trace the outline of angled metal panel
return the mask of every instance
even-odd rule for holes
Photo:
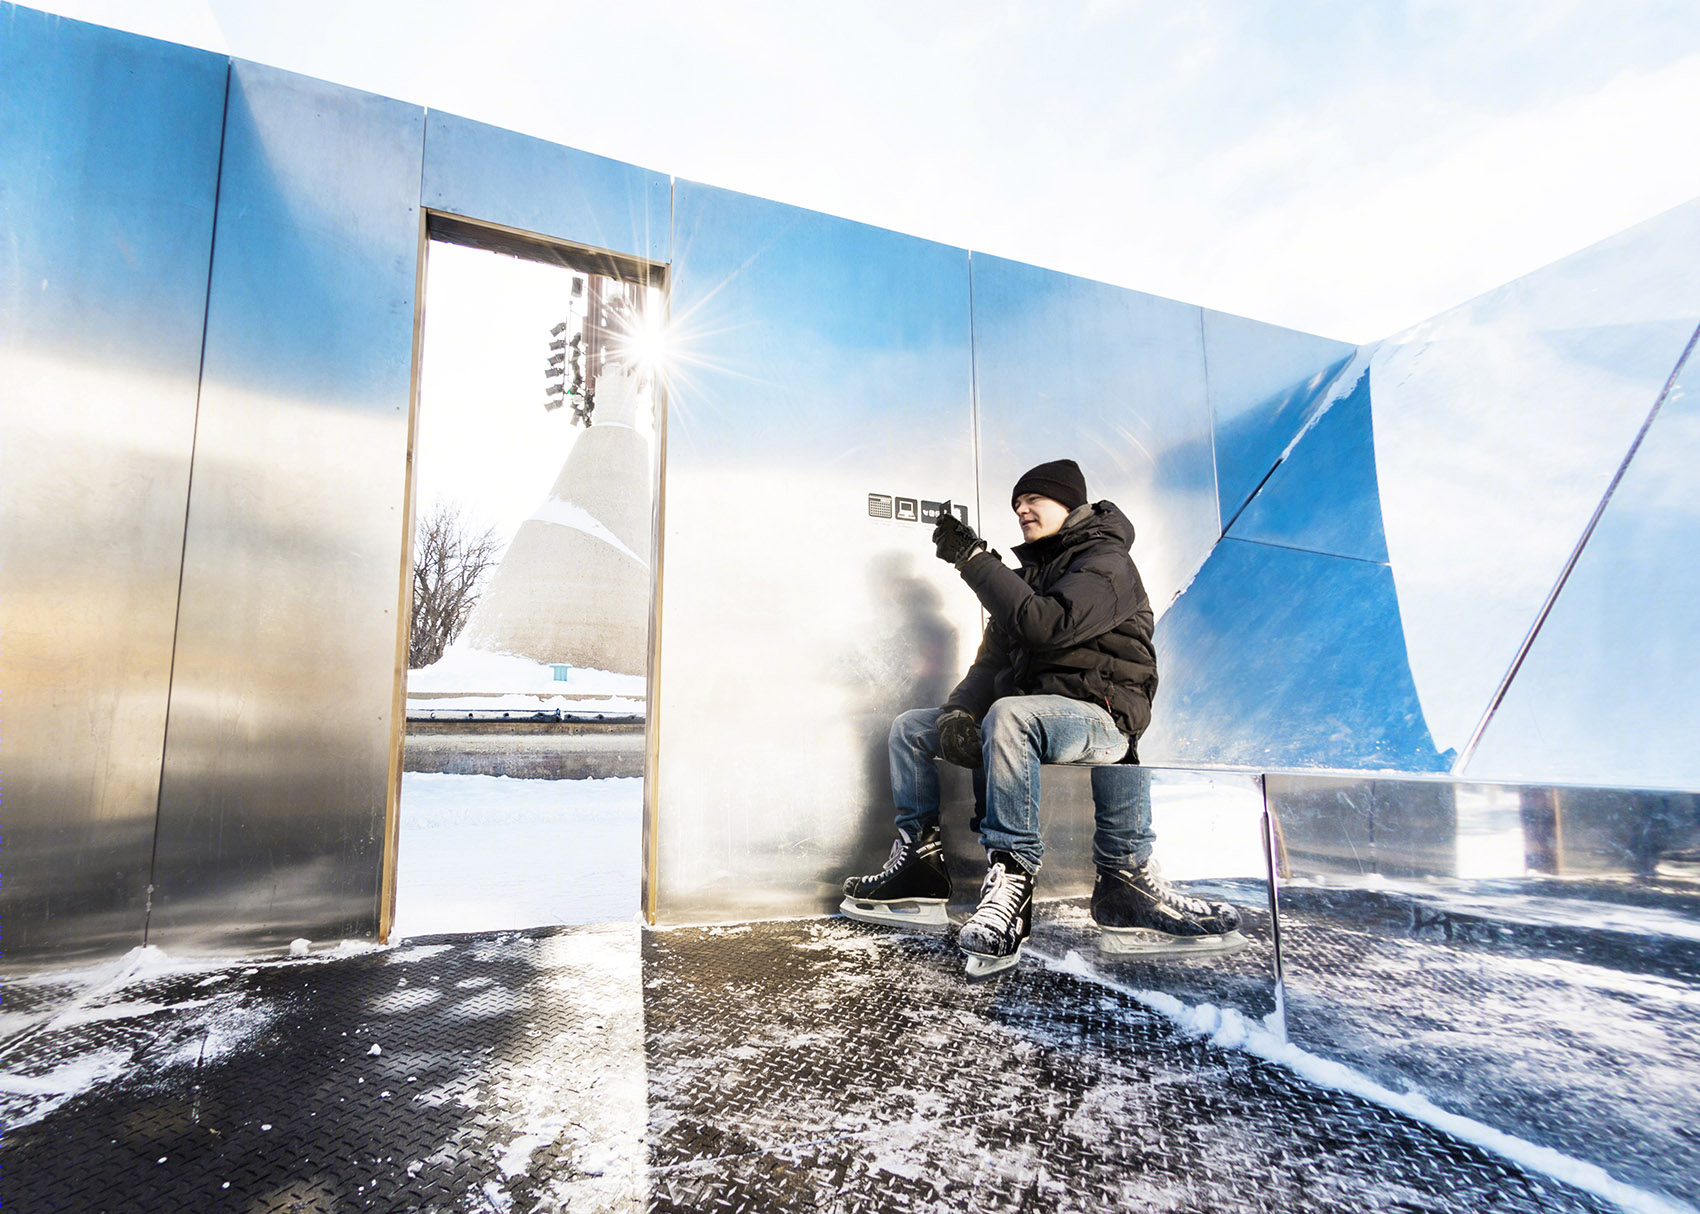
[[[1139,746],[1144,762],[1170,766],[1326,767],[1431,771],[1446,770],[1451,757],[1437,754],[1419,706],[1406,661],[1398,605],[1386,565],[1223,538],[1186,591],[1159,622],[1155,637],[1162,677],[1149,730]]]
[[[0,314],[0,511],[8,522],[0,534],[0,680],[6,699],[0,754],[5,786],[5,878],[1,903],[7,960],[126,948],[141,943],[163,744],[227,70],[224,58],[6,5],[0,7]]]
[[[396,670],[398,575],[404,540],[404,495],[420,219],[418,201],[424,113],[415,107],[239,61],[232,68],[177,647],[162,791],[150,940],[172,947],[245,949],[375,932]]]
[[[1466,769],[1473,778],[1518,779],[1700,790],[1700,696],[1695,693],[1700,667],[1700,480],[1700,361],[1691,354],[1617,486]]]
[[[1271,474],[1228,529],[1229,537],[1369,561],[1388,561],[1377,486],[1368,370],[1366,366],[1348,392],[1330,403]]]
[[[1464,750],[1700,318],[1700,204],[1699,199],[1437,317],[1376,347],[1371,362],[1377,472],[1385,527],[1417,691],[1439,748]]]
[[[1203,313],[1204,341],[1221,518],[1231,521],[1274,467],[1291,440],[1324,403],[1327,387],[1357,348],[1345,343],[1206,309]]]
[[[820,912],[836,904],[842,875],[883,857],[893,835],[885,734],[898,711],[939,703],[960,675],[979,637],[979,606],[953,570],[933,557],[929,524],[897,518],[896,498],[974,500],[967,255],[964,251],[751,197],[680,181],[677,198],[678,253],[671,276],[672,374],[668,388],[659,649],[651,695],[658,861],[655,912],[663,920]],[[966,780],[952,789],[960,819]]]
[[[1139,533],[1132,552],[1158,616],[1205,558],[1220,533],[1199,307],[976,253],[973,259],[975,368],[979,418],[980,484],[987,539],[1005,549],[1021,541],[1010,507],[1010,489],[1023,471],[1043,461],[1070,457],[1081,464],[1092,500],[1112,500],[1130,517]]]
[[[430,209],[656,262],[670,261],[671,181],[667,175],[434,110],[427,117],[422,203]]]

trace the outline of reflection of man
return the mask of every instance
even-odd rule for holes
[[[1039,830],[1039,769],[1043,763],[1104,765],[1136,760],[1135,742],[1150,720],[1150,704],[1157,682],[1150,604],[1129,553],[1135,532],[1130,520],[1109,501],[1089,505],[1083,473],[1071,459],[1039,464],[1016,481],[1011,500],[1025,541],[1015,549],[1021,571],[1011,571],[964,522],[942,515],[933,535],[939,557],[955,565],[990,617],[976,660],[941,708],[908,711],[895,720],[888,739],[899,837],[880,872],[846,880],[843,913],[866,921],[944,926],[951,888],[940,838],[938,758],[983,770],[985,794],[980,838],[989,860],[978,906],[959,934],[971,979],[1013,966],[1031,929],[1033,887],[1043,851]],[[1212,948],[1239,925],[1234,908],[1180,895],[1161,878],[1152,856],[1149,802],[1133,780],[1095,780],[1093,917],[1106,933],[1132,939],[1121,951],[1139,951],[1136,941]]]

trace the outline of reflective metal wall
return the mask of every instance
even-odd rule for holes
[[[1214,468],[1211,407],[1206,381],[1202,310],[1197,307],[993,257],[974,256],[974,332],[982,495],[987,539],[1005,551],[1021,540],[1010,506],[1010,489],[1023,471],[1043,461],[1071,457],[1081,465],[1093,500],[1111,499],[1130,517],[1138,532],[1132,554],[1158,614],[1195,571],[1221,533]]]
[[[1220,517],[1229,524],[1277,464],[1288,445],[1325,403],[1324,391],[1355,351],[1354,346],[1204,308],[1202,314]]]
[[[396,677],[398,577],[406,532],[404,513],[425,114],[415,107],[239,61],[232,65],[176,652],[160,802],[150,941],[169,948],[253,947],[375,933]]]
[[[430,210],[663,264],[670,259],[671,181],[666,175],[434,110],[427,117],[422,204]]]
[[[1413,678],[1435,745],[1463,758],[1590,521],[1700,321],[1700,201],[1695,201],[1380,343],[1371,362],[1377,481]],[[1693,771],[1690,746],[1649,761],[1639,740],[1614,733],[1609,741],[1642,756],[1627,764],[1612,763],[1588,779],[1601,783],[1608,772],[1658,784]],[[1691,563],[1685,545],[1637,553],[1644,582]],[[1577,728],[1606,727],[1587,691]],[[1690,656],[1695,651],[1669,630],[1683,626],[1666,617],[1648,622]],[[1505,734],[1521,727],[1500,723],[1498,748],[1518,745]],[[1614,653],[1600,616],[1599,656]],[[1512,771],[1511,751],[1503,750],[1493,769]],[[1517,761],[1531,778],[1552,778]]]
[[[1473,778],[1554,780],[1700,790],[1700,702],[1694,678],[1700,659],[1700,492],[1700,366],[1691,337],[1686,359],[1607,502],[1466,770]]]
[[[882,860],[892,835],[885,735],[897,711],[942,702],[979,640],[979,605],[954,572],[934,557],[920,502],[975,502],[967,253],[953,248],[681,180],[676,187],[671,309],[674,364],[668,397],[659,659],[650,697],[659,747],[652,772],[659,827],[657,913],[668,920],[812,912],[829,904],[847,865]],[[953,787],[952,820],[966,820],[963,783]]]
[[[981,630],[977,603],[955,574],[934,560],[921,517],[928,502],[969,501],[985,535],[1005,552],[1021,539],[1007,505],[1010,485],[1031,464],[1067,455],[1083,464],[1093,496],[1118,501],[1141,529],[1134,554],[1158,610],[1196,570],[1220,535],[1213,413],[1231,420],[1235,466],[1246,468],[1259,447],[1279,449],[1318,408],[1322,387],[1352,348],[1289,331],[1217,317],[1208,330],[1200,308],[995,258],[976,256],[735,195],[682,184],[677,193],[672,311],[678,362],[669,408],[659,702],[659,918],[740,917],[753,909],[799,914],[831,905],[843,873],[882,859],[892,828],[884,734],[897,711],[938,704],[965,669]],[[1048,772],[1045,820],[1054,840],[1044,891],[1053,896],[1090,888],[1090,773]],[[947,830],[957,862],[969,875],[983,862],[968,831],[965,782],[947,773]],[[1220,855],[1261,852],[1255,824]]]
[[[1325,388],[1314,392],[1309,423],[1238,515],[1190,584],[1158,623],[1156,638],[1164,682],[1141,753],[1147,762],[1222,764],[1264,769],[1278,767],[1446,771],[1453,759],[1435,750],[1411,677],[1393,572],[1388,563],[1377,488],[1367,360],[1360,354]]]
[[[0,902],[7,958],[121,950],[141,943],[169,683],[227,69],[225,58],[0,5],[0,331],[0,635],[5,850]]]
[[[651,749],[656,911],[663,918],[803,912],[828,906],[844,869],[880,858],[890,833],[884,731],[902,708],[938,703],[965,667],[981,629],[977,603],[928,545],[928,512],[953,499],[1000,549],[1014,545],[1008,488],[1030,464],[1069,455],[1139,526],[1135,555],[1158,613],[1162,680],[1144,759],[1177,768],[1366,769],[1684,788],[1697,783],[1684,674],[1694,663],[1691,369],[1670,380],[1700,324],[1700,203],[1681,209],[1368,350],[733,194],[249,64],[226,61],[7,7],[4,11],[4,283],[7,433],[4,544],[8,948],[114,942],[139,930],[151,857],[155,939],[192,947],[369,933],[375,929],[405,543],[408,411],[422,216],[670,265],[674,367],[669,387]],[[1059,771],[1048,793],[1055,894],[1079,887],[1089,774]],[[1338,803],[1334,848],[1356,845],[1354,808]],[[967,817],[965,783],[948,785],[951,819]],[[1397,836],[1378,814],[1376,856]],[[1411,872],[1457,860],[1411,854]]]

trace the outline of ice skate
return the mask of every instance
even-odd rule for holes
[[[1033,878],[1009,853],[995,850],[989,854],[989,865],[977,909],[960,931],[957,942],[966,955],[966,976],[971,981],[982,979],[1012,967],[1018,962],[1023,943],[1031,935]]]
[[[948,926],[947,905],[952,889],[945,863],[940,829],[935,825],[922,828],[915,837],[901,830],[884,867],[875,874],[846,878],[843,887],[846,895],[840,905],[840,912],[851,918],[870,923],[939,930]]]
[[[1092,918],[1101,928],[1100,949],[1109,954],[1144,956],[1178,956],[1236,952],[1250,944],[1238,930],[1240,913],[1228,903],[1213,903],[1179,893],[1164,880],[1155,861],[1136,868],[1098,868],[1091,903]]]

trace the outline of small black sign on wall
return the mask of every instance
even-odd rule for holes
[[[928,524],[936,523],[942,510],[948,504],[955,515],[965,523],[969,522],[969,510],[965,504],[935,501],[876,493],[868,493],[868,514],[871,518]]]

